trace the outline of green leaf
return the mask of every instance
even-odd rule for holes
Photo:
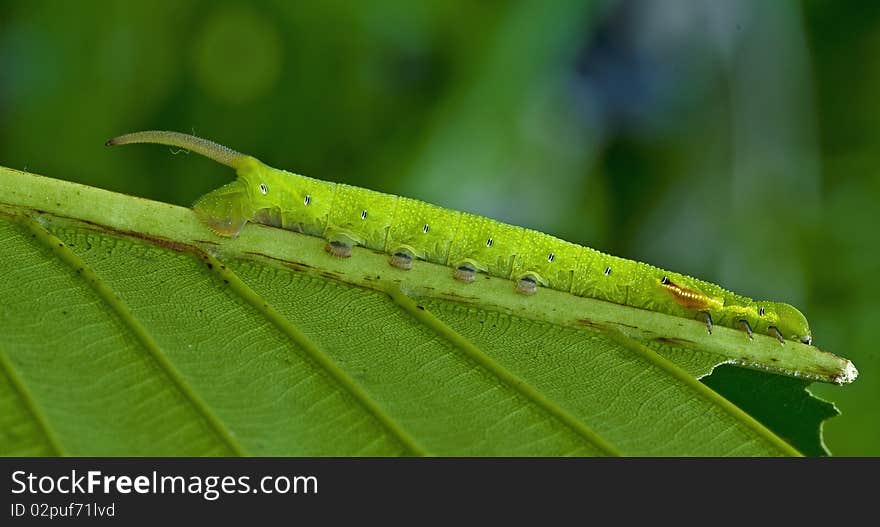
[[[763,425],[697,380],[719,363],[733,361],[769,367],[788,354],[782,369],[833,381],[851,380],[855,372],[848,360],[796,343],[786,343],[785,354],[771,338],[742,342],[742,333],[719,327],[710,339],[700,323],[547,290],[527,299],[514,293],[508,281],[485,277],[468,286],[452,280],[446,268],[422,262],[409,272],[389,267],[386,256],[356,248],[351,259],[335,259],[325,253],[320,239],[252,224],[235,240],[218,239],[200,224],[190,210],[0,168],[0,428],[1,455],[748,455],[795,455],[799,452]]]
[[[705,384],[758,419],[790,444],[806,455],[815,456],[830,455],[822,439],[821,426],[826,419],[839,415],[839,411],[833,404],[813,396],[807,389],[809,382],[799,379],[781,377],[758,371],[721,365],[709,376],[702,379]]]

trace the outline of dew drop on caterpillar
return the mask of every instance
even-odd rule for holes
[[[515,292],[531,296],[543,287],[653,311],[704,320],[710,332],[714,324],[741,330],[750,338],[757,332],[784,341],[791,340],[811,344],[812,336],[805,316],[791,305],[774,302],[758,302],[725,290],[714,284],[603,253],[544,234],[469,213],[455,211],[413,199],[386,194],[347,185],[327,182],[269,167],[258,160],[208,140],[176,132],[150,131],[127,134],[107,141],[107,146],[137,143],[156,143],[194,151],[236,170],[236,180],[200,197],[192,207],[201,221],[220,236],[237,237],[248,221],[325,238],[328,255],[349,258],[355,245],[386,253],[392,266],[404,271],[423,260],[449,267],[451,276],[462,283],[472,283],[478,273],[511,280]]]

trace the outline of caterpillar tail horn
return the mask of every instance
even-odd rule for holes
[[[166,145],[176,147],[195,152],[227,166],[237,169],[247,156],[229,148],[209,140],[182,133],[169,131],[142,131],[127,134],[112,138],[106,142],[104,146],[113,146],[138,143],[149,143]]]

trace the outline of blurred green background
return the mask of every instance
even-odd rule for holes
[[[836,403],[844,414],[825,424],[827,445],[837,455],[880,455],[880,361],[874,342],[880,322],[880,213],[880,60],[880,3],[873,1],[832,2],[656,0],[622,1],[264,1],[45,2],[0,0],[0,165],[182,205],[230,179],[231,171],[201,158],[146,146],[107,151],[102,143],[114,135],[142,129],[171,129],[205,136],[291,171],[426,200],[547,232],[598,249],[707,279],[752,297],[786,301],[801,307],[811,321],[817,346],[853,359],[862,375],[851,387],[813,386],[814,392]]]

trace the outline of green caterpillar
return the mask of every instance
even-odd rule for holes
[[[107,146],[135,143],[156,143],[192,150],[237,170],[237,179],[199,198],[193,207],[198,217],[218,235],[236,237],[248,221],[326,238],[327,252],[336,257],[349,257],[353,246],[358,245],[388,254],[391,265],[408,270],[417,259],[451,267],[454,279],[471,283],[478,272],[511,280],[518,294],[535,295],[538,286],[677,316],[703,318],[710,333],[714,324],[743,329],[751,339],[754,332],[775,336],[783,344],[787,339],[811,344],[812,336],[805,316],[791,305],[775,302],[758,302],[725,290],[716,285],[642,263],[615,257],[541,233],[468,213],[451,210],[409,198],[395,196],[343,184],[322,181],[269,167],[256,159],[207,140],[180,133],[164,131],[142,131],[108,140]]]

